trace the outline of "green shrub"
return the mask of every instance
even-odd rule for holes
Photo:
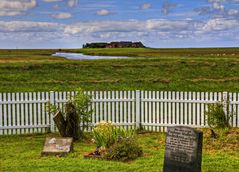
[[[101,122],[97,124],[95,128],[93,130],[93,134],[95,142],[97,146],[97,147],[101,147],[108,148],[116,142],[121,138],[133,138],[135,134],[136,133],[132,130],[127,130],[123,128],[120,128],[115,126],[110,122],[101,121]]]
[[[123,161],[127,161],[137,159],[135,158],[139,157],[143,155],[143,153],[142,149],[133,138],[123,138],[119,140],[119,141],[112,145],[105,155],[105,158],[109,160]]]
[[[56,111],[61,111],[65,119],[66,125],[66,133],[68,137],[72,137],[76,140],[83,137],[83,133],[86,128],[88,128],[89,123],[91,119],[91,116],[92,110],[89,110],[89,107],[91,107],[91,97],[88,95],[83,93],[85,92],[80,88],[79,88],[76,95],[68,98],[68,100],[65,105],[65,109],[60,109],[58,106],[48,103],[47,107],[50,114],[54,115],[58,112]],[[80,127],[80,123],[82,124]]]
[[[206,111],[205,115],[206,113],[208,121],[208,125],[212,128],[225,128],[230,127],[230,122],[229,124],[230,119],[233,114],[229,111],[229,103],[226,103],[226,111],[224,111],[224,107],[222,103],[217,103],[215,104],[209,104],[208,107],[208,111]]]

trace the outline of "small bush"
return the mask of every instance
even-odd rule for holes
[[[226,104],[226,112],[224,111],[224,107],[222,103],[218,103],[214,104],[209,104],[208,107],[208,111],[206,113],[208,120],[208,125],[212,128],[225,128],[230,127],[230,123],[229,122],[232,115],[231,111],[230,113],[229,110],[229,103]]]
[[[136,133],[132,130],[125,130],[124,128],[120,128],[115,126],[110,122],[101,121],[101,122],[97,124],[95,128],[93,130],[93,134],[95,142],[97,145],[97,147],[101,147],[108,148],[116,142],[121,138],[127,138],[125,137],[132,138],[133,138],[135,134]]]
[[[137,144],[134,130],[126,130],[126,129],[114,126],[111,122],[106,122],[102,121],[98,124],[97,124],[93,131],[94,140],[97,146],[97,148],[95,152],[100,155],[101,158],[109,160],[123,161],[127,161],[132,160],[142,155],[143,153],[142,148]]]
[[[143,153],[142,149],[133,138],[123,138],[110,147],[109,151],[105,154],[105,158],[109,160],[122,161],[126,161],[133,160],[143,155]]]

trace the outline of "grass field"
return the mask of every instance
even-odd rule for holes
[[[57,134],[16,136],[0,136],[0,171],[22,171],[26,172],[31,171],[43,172],[52,171],[50,172],[59,171],[103,171],[107,172],[114,171],[135,171],[139,172],[143,171],[154,172],[161,172],[163,167],[165,135],[161,133],[145,133],[138,135],[139,139],[138,140],[144,151],[144,156],[134,161],[125,163],[100,160],[84,159],[83,155],[92,151],[95,149],[95,145],[87,140],[74,143],[74,152],[66,157],[42,157],[40,156],[43,146],[44,141],[46,136],[55,136]],[[239,129],[233,129],[228,131],[229,130],[215,131],[220,134],[218,139],[211,139],[209,136],[209,130],[204,130],[203,156],[202,161],[202,172],[239,172]]]
[[[75,49],[61,50],[68,52],[79,52],[87,54],[100,55],[109,55],[130,56],[134,58],[126,59],[96,60],[69,60],[58,57],[52,57],[51,54],[60,50],[0,50],[0,92],[40,91],[59,90],[75,90],[76,88],[81,87],[86,90],[133,90],[137,89],[146,90],[157,90],[186,91],[228,91],[239,92],[239,48],[223,48],[201,49],[139,49]]]

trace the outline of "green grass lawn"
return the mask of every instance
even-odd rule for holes
[[[138,171],[136,172],[145,171],[152,172],[156,171],[158,172],[162,171],[163,166],[165,134],[159,133],[145,133],[138,135],[138,140],[144,151],[144,156],[137,159],[131,162],[126,163],[109,161],[102,160],[84,159],[83,155],[92,151],[95,149],[95,145],[89,141],[79,141],[74,144],[74,152],[65,157],[41,157],[41,153],[45,137],[50,136],[58,136],[55,134],[43,134],[19,136],[0,136],[0,171],[25,171],[23,172],[32,171],[75,171],[118,171]],[[204,130],[204,135],[202,167],[202,171],[221,172],[235,172],[239,171],[239,129],[233,129],[228,131],[229,130],[216,131],[220,136],[216,139],[209,139],[209,130]]]
[[[127,48],[125,49],[89,49],[61,50],[69,52],[81,52],[86,54],[103,55],[116,55],[123,56],[127,55],[134,58],[128,59],[94,60],[68,60],[64,58],[49,56],[53,53],[60,50],[0,50],[0,92],[44,91],[57,90],[74,90],[80,87],[86,90],[134,90],[139,89],[143,90],[182,91],[228,91],[239,92],[239,48],[224,48],[202,49],[142,49],[144,48],[134,49]]]

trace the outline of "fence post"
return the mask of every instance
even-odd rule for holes
[[[139,129],[140,127],[140,98],[141,100],[140,95],[140,90],[136,90],[136,129]]]
[[[54,123],[53,116],[54,115],[50,114],[50,131],[52,132],[56,131],[54,130],[55,128]],[[54,105],[55,102],[54,97],[54,91],[50,91],[50,105]]]
[[[223,92],[223,96],[221,97],[223,97],[222,102],[223,100],[222,104],[223,102],[223,109],[226,115],[227,113],[227,109],[228,97],[228,93],[227,92]]]

